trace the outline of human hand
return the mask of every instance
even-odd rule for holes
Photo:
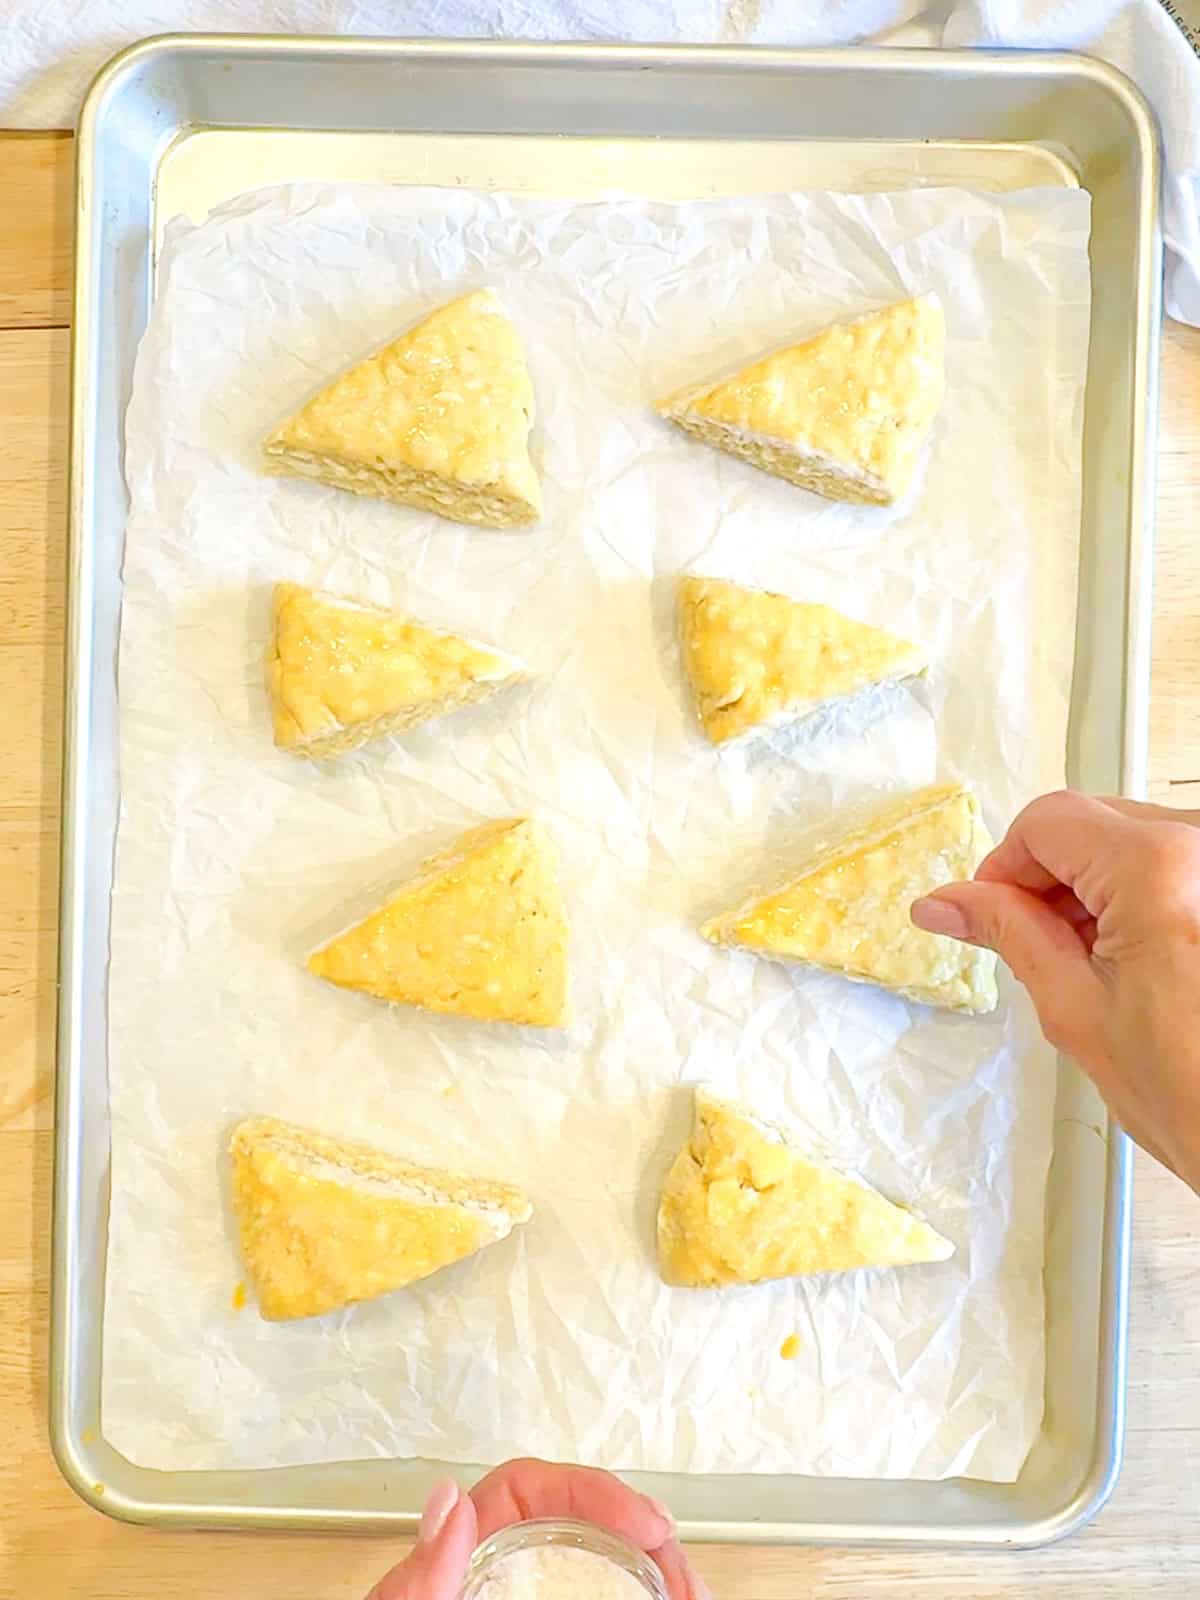
[[[1200,813],[1064,791],[1038,798],[1017,817],[1004,839],[981,864],[972,882],[947,885],[912,905],[912,920],[919,928],[995,949],[1029,991],[1047,1040],[1087,1070],[1120,1123],[1143,1147],[1200,1192]]]
[[[409,1557],[390,1571],[372,1590],[367,1600],[458,1600],[474,1547],[507,1525],[539,1518],[569,1519],[592,1523],[615,1533],[648,1553],[662,1572],[671,1600],[710,1600],[708,1589],[690,1568],[675,1535],[673,1520],[665,1509],[605,1471],[520,1458],[495,1469],[465,1495],[451,1479],[436,1486],[427,1502],[417,1543]]]
[[[426,1502],[415,1545],[408,1557],[390,1570],[370,1591],[367,1600],[458,1600],[464,1583],[470,1558],[478,1542],[476,1511],[471,1498],[463,1493],[454,1479],[447,1479],[435,1485]]]

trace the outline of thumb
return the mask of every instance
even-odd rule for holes
[[[469,1562],[477,1541],[477,1521],[473,1503],[452,1479],[447,1479],[435,1486],[426,1504],[417,1541],[410,1555],[379,1582],[368,1596],[368,1600],[458,1600],[465,1581]]]
[[[1048,1041],[1070,1054],[1080,1054],[1093,1019],[1100,1014],[1100,980],[1092,966],[1088,950],[1072,925],[1035,894],[1010,884],[976,881],[950,884],[913,903],[910,914],[914,924],[925,931],[994,949],[1029,993]]]

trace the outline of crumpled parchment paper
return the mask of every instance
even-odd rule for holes
[[[535,201],[457,191],[307,186],[257,193],[169,234],[127,421],[128,525],[120,670],[122,808],[113,899],[110,1031],[113,1161],[103,1393],[105,1436],[138,1463],[161,1468],[263,1467],[395,1453],[489,1462],[523,1450],[621,1468],[1012,1479],[1040,1425],[1043,1382],[1042,1233],[1053,1096],[1052,1060],[1010,979],[992,1018],[936,1014],[862,987],[708,947],[696,924],[795,859],[806,831],[847,806],[950,775],[975,782],[994,831],[1034,792],[1061,782],[1073,645],[1081,422],[1088,325],[1088,196],[1075,190],[788,195],[687,204]],[[485,282],[499,289],[526,340],[540,408],[535,442],[547,512],[531,532],[481,531],[258,471],[256,441],[321,381],[451,295]],[[224,1147],[236,1119],[266,1112],[530,1188],[536,1219],[504,1243],[407,1291],[318,1321],[271,1326],[231,1303],[241,1273],[229,1213]],[[654,416],[655,397],[840,315],[932,287],[946,305],[948,392],[916,498],[893,512],[830,505],[690,441]],[[574,1023],[563,1037],[390,1008],[318,983],[300,964],[313,942],[461,828],[532,809],[557,836],[572,927]],[[684,1136],[697,1080],[794,1127],[950,1235],[958,1252],[946,1265],[703,1293],[664,1288],[651,1254],[658,1184]],[[262,675],[271,585],[282,577],[319,585],[498,642],[536,667],[536,683],[394,742],[318,768],[273,749]],[[673,640],[673,585],[690,568],[818,599],[930,643],[930,679],[720,755],[696,735]]]

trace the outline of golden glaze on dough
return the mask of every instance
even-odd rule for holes
[[[402,1288],[500,1239],[533,1213],[527,1197],[517,1188],[416,1165],[361,1144],[338,1140],[270,1118],[253,1118],[239,1125],[231,1139],[232,1191],[242,1253],[261,1315],[271,1321],[313,1316]]]
[[[953,1253],[952,1245],[924,1222],[866,1186],[803,1154],[738,1106],[719,1100],[702,1089],[696,1091],[693,1132],[671,1169],[662,1192],[658,1216],[659,1273],[668,1284],[689,1287],[711,1287],[874,1266],[905,1265],[945,1259]]]
[[[266,669],[277,746],[301,755],[319,757],[347,751],[383,735],[400,732],[498,691],[524,676],[522,665],[511,657],[451,633],[427,628],[400,614],[348,602],[293,583],[279,583],[274,591],[274,632]]]
[[[532,819],[510,819],[476,828],[424,864],[413,879],[401,885],[376,912],[312,953],[307,962],[310,971],[330,982],[386,1000],[479,1019],[558,1027],[567,1021],[567,926],[556,876],[556,852],[545,830]]]
[[[713,743],[721,744],[755,728],[803,714],[826,701],[851,695],[875,682],[912,676],[923,671],[927,660],[919,647],[884,630],[853,620],[825,605],[806,603],[724,580],[688,575],[679,584],[679,619],[684,662],[703,729]]]
[[[855,980],[877,984],[916,1001],[961,1011],[989,1012],[997,1005],[994,953],[914,928],[908,913],[913,901],[945,883],[969,878],[992,845],[973,793],[959,785],[929,787],[892,804],[860,827],[816,852],[780,890],[752,897],[740,907],[711,920],[700,931],[713,943],[744,947],[768,956],[824,968]]]

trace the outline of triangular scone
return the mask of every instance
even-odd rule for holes
[[[661,414],[707,443],[797,485],[836,500],[887,505],[902,497],[909,485],[924,441],[941,403],[944,386],[944,317],[937,297],[931,293],[832,325],[806,340],[775,351],[728,378],[680,392],[659,406]]]
[[[469,639],[423,626],[400,614],[348,601],[291,583],[279,583],[274,591],[274,634],[266,668],[277,746],[302,756],[323,757],[352,750],[380,736],[402,732],[422,722],[483,699],[526,676],[524,666],[515,659]]]
[[[263,442],[268,471],[311,478],[328,485],[413,506],[459,522],[504,528],[534,521],[541,512],[541,489],[527,449],[534,413],[534,394],[519,336],[492,290],[479,290],[439,308],[394,341],[334,379]]]
[[[268,1117],[241,1122],[231,1138],[232,1192],[242,1254],[262,1317],[272,1321],[314,1316],[406,1286],[501,1239],[533,1214],[528,1197],[518,1188],[418,1166],[362,1144],[340,1141]]]
[[[928,659],[919,647],[893,634],[846,617],[830,607],[746,587],[728,581],[688,575],[679,582],[679,610],[683,657],[703,731],[714,744],[722,744],[756,728],[775,725],[806,713],[822,703],[853,694],[872,684],[914,676],[924,670]]]
[[[389,1001],[478,1019],[556,1027],[567,1021],[567,925],[556,876],[556,852],[545,830],[532,819],[511,819],[482,825],[424,863],[412,879],[398,887],[379,909],[308,956],[308,970],[327,981]]]
[[[994,953],[913,927],[909,913],[913,901],[946,883],[971,877],[991,844],[975,795],[965,787],[932,786],[891,804],[861,826],[818,849],[778,891],[751,898],[738,908],[706,923],[701,931],[710,941],[832,971],[852,980],[877,984],[912,1000],[964,1012],[989,1012],[997,1005]]]
[[[687,1287],[710,1287],[879,1266],[901,1266],[945,1260],[955,1252],[950,1242],[910,1212],[887,1201],[873,1189],[804,1154],[742,1108],[720,1100],[701,1089],[696,1091],[693,1132],[671,1169],[661,1195],[657,1226],[660,1275],[669,1284]]]

